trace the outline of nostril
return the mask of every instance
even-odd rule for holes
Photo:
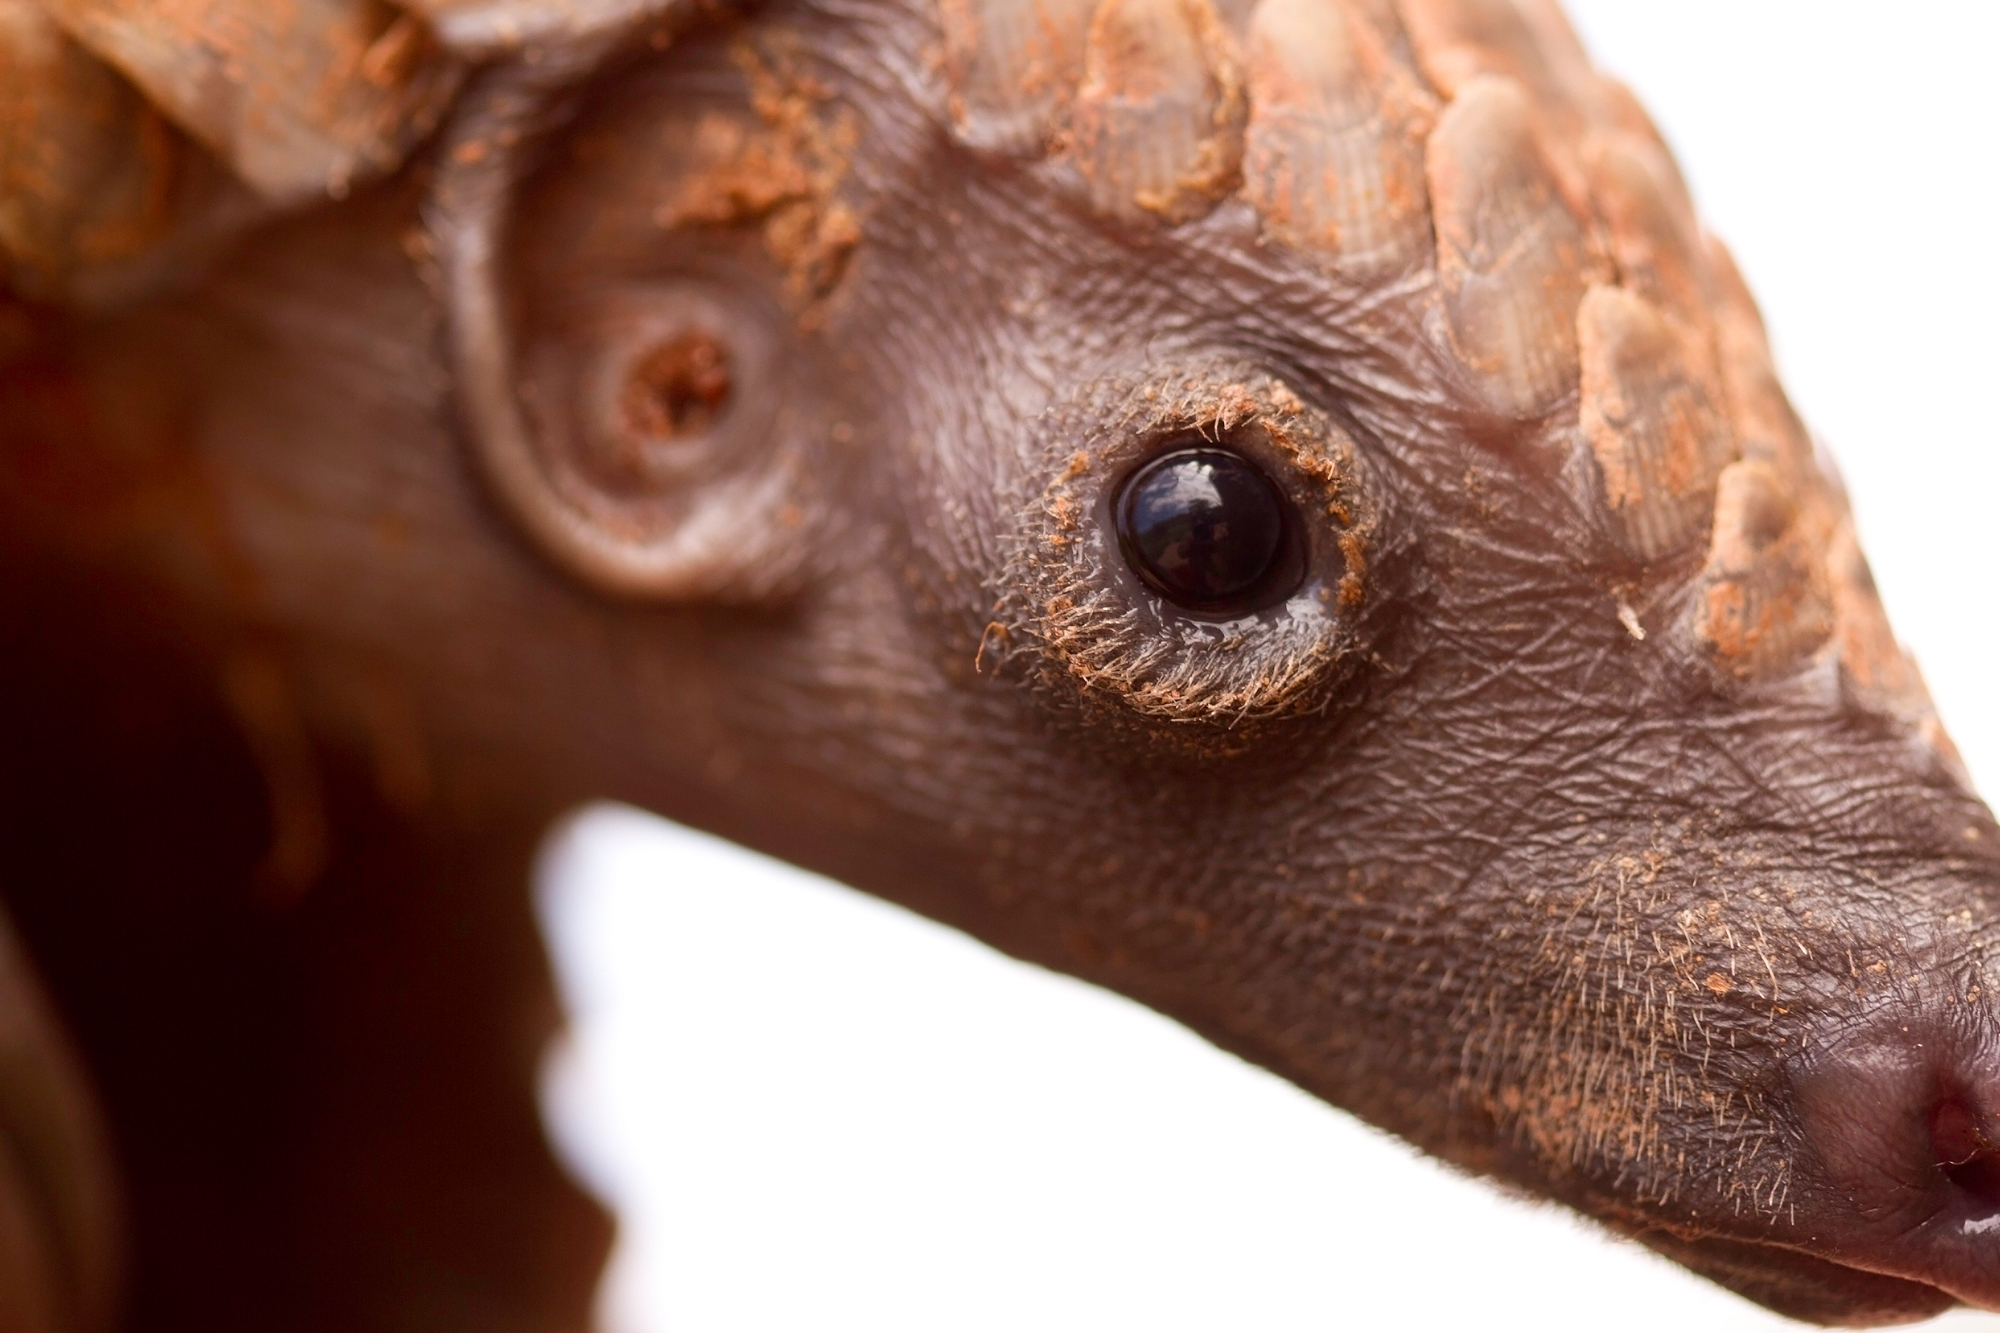
[[[1948,1095],[1933,1111],[1931,1121],[1931,1144],[1938,1171],[1955,1187],[1981,1205],[2000,1209],[2000,1144],[1972,1105],[1962,1097]]]

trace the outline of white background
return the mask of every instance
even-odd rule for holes
[[[1553,1211],[1499,1199],[1128,1003],[1020,965],[874,901],[629,811],[593,812],[550,846],[542,899],[578,1029],[547,1084],[551,1119],[574,1162],[625,1217],[604,1311],[608,1333],[719,1333],[723,1330],[1082,1330],[1584,1329],[1733,1331],[1793,1327]],[[1636,86],[1678,151],[1709,223],[1730,241],[1763,302],[1793,397],[1841,458],[1879,583],[1977,777],[2000,783],[2000,703],[1993,695],[1993,582],[2000,573],[2000,436],[1989,413],[1998,351],[1992,62],[2000,47],[2000,4],[1917,0],[1873,4],[1747,0],[1573,0],[1570,9],[1601,64]],[[2000,1318],[1956,1314],[1945,1322],[2000,1330]]]

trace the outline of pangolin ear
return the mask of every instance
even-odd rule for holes
[[[542,553],[567,574],[602,594],[670,602],[776,603],[804,580],[810,532],[804,433],[816,416],[802,387],[797,328],[774,282],[754,264],[735,264],[728,237],[684,236],[658,223],[651,200],[674,187],[672,153],[650,165],[644,186],[568,169],[560,97],[525,96],[488,93],[460,116],[445,141],[429,220],[448,309],[455,386],[471,453],[494,499]]]

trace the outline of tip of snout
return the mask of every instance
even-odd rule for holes
[[[1962,1229],[1971,1234],[2000,1233],[2000,1120],[1995,1117],[1989,1098],[1980,1090],[1960,1087],[1944,1092],[1930,1113],[1928,1135],[1939,1191],[1954,1198],[1969,1215]]]
[[[1957,1017],[1949,1022],[1903,1016],[1843,1039],[1803,1064],[1793,1084],[1813,1186],[1797,1240],[1807,1252],[1860,1271],[1918,1284],[1950,1299],[1987,1309],[2000,1309],[2000,1036]]]

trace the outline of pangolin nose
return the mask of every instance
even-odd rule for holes
[[[1990,1024],[1961,1009],[1925,1020],[1906,1010],[1890,1020],[1848,1030],[1801,1064],[1792,1084],[1804,1144],[1803,1177],[1808,1184],[1799,1209],[1809,1249],[1852,1266],[1932,1286],[1970,1304],[2000,1309],[2000,1044]]]
[[[1937,1176],[1934,1188],[1949,1195],[1965,1210],[1994,1217],[1994,1230],[2000,1231],[2000,1118],[1996,1118],[1990,1096],[1968,1088],[1947,1089],[1940,1094],[1929,1116],[1928,1141],[1933,1168]]]

